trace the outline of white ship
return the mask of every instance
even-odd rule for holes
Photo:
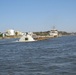
[[[58,30],[54,29],[56,28],[54,26],[53,28],[50,32],[50,34],[49,32],[50,36],[54,37],[58,37]]]
[[[19,42],[26,42],[37,41],[33,39],[35,38],[32,37],[32,35],[28,34],[24,34],[19,40]]]

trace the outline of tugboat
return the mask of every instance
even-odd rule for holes
[[[58,37],[58,30],[54,29],[56,28],[54,26],[53,28],[50,32],[50,34],[49,32],[50,36],[54,37]]]

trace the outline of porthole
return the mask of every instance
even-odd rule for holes
[[[25,38],[25,40],[28,40],[28,38]]]

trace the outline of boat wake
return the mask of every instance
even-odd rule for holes
[[[0,43],[0,45],[10,45],[18,42],[16,41],[13,41],[9,42],[4,42]]]

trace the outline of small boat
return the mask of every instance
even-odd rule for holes
[[[19,40],[19,42],[26,42],[37,41],[35,40],[34,39],[31,35],[27,34],[25,35],[23,35]]]

